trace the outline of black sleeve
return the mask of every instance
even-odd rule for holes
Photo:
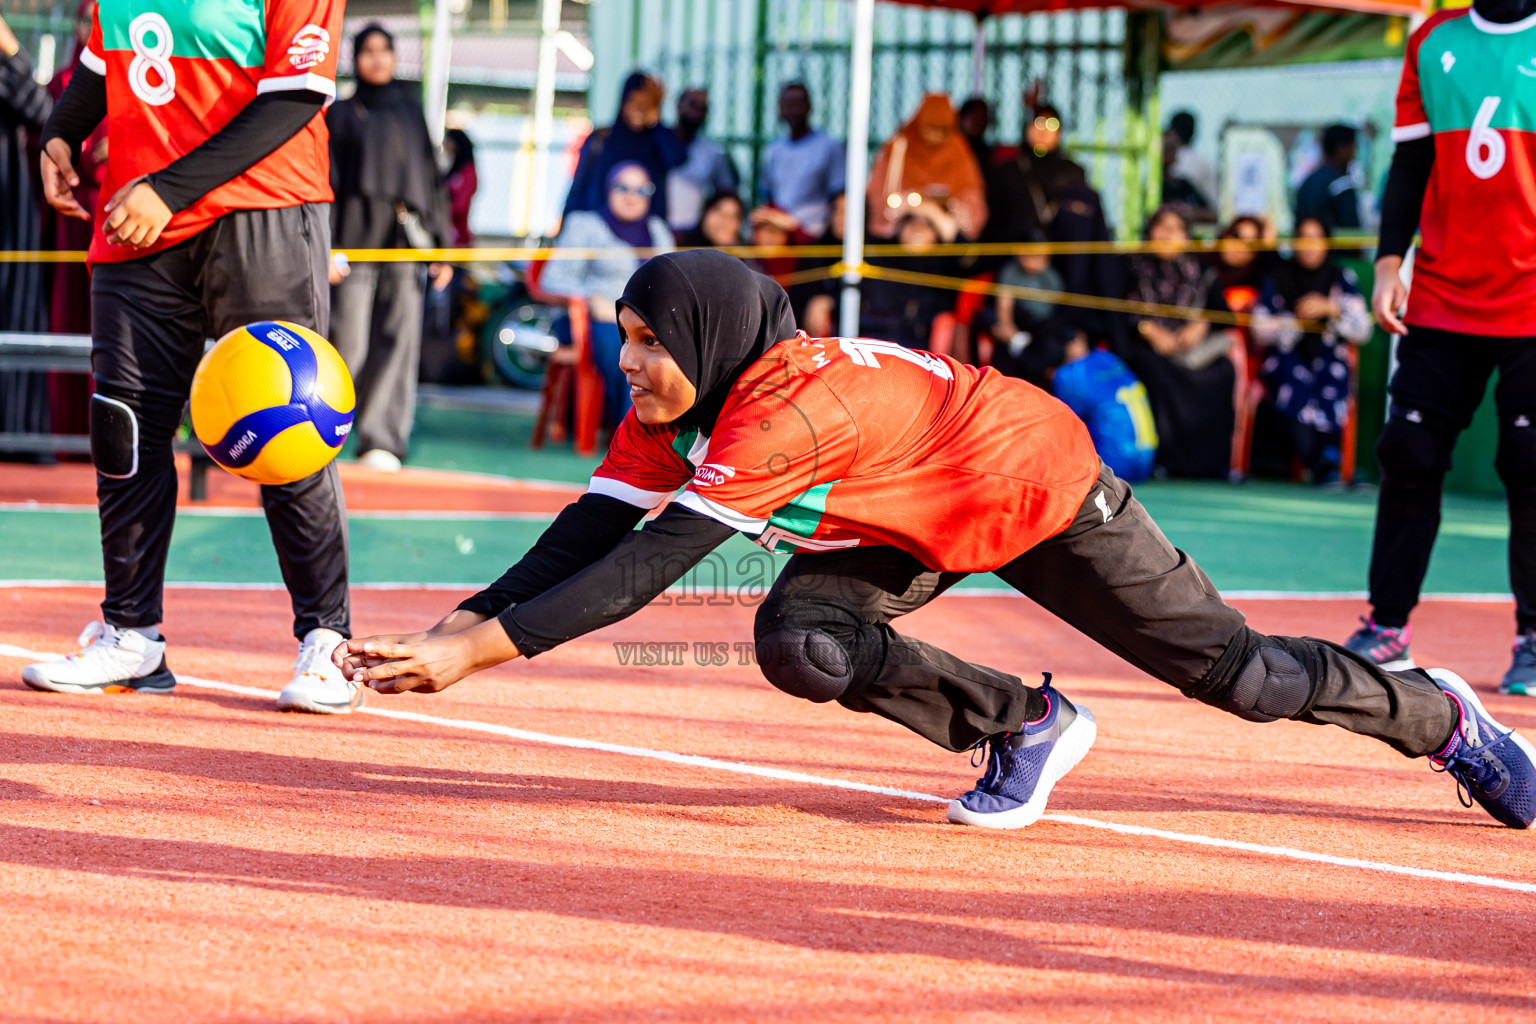
[[[41,126],[48,117],[53,102],[46,89],[35,80],[30,59],[22,51],[12,56],[0,55],[0,100],[13,110],[22,124],[33,129]]]
[[[1435,148],[1433,136],[1399,143],[1396,147],[1381,201],[1380,234],[1377,252],[1377,259],[1386,256],[1405,256],[1418,229],[1423,202],[1434,160]]]
[[[673,504],[645,527],[626,536],[608,555],[574,576],[537,597],[502,613],[498,619],[522,655],[528,658],[631,615],[666,590],[736,531],[716,520]]]
[[[107,111],[106,78],[81,65],[75,69],[66,88],[56,104],[42,130],[42,142],[44,146],[53,138],[60,138],[70,146],[73,158],[78,164],[82,144],[105,118]]]
[[[458,609],[495,617],[512,606],[535,597],[563,582],[610,552],[635,526],[645,514],[644,510],[612,497],[587,493],[564,509],[523,557],[487,588],[460,603]]]
[[[309,89],[258,94],[224,126],[202,143],[164,168],[147,176],[148,183],[173,212],[179,212],[216,188],[243,173],[279,148],[307,125],[319,111],[326,97]]]

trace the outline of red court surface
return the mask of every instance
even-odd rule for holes
[[[349,511],[415,511],[425,507],[436,511],[540,514],[555,515],[585,488],[581,485],[519,480],[452,471],[406,468],[397,473],[379,473],[350,462],[337,462]],[[42,505],[96,506],[96,475],[88,462],[71,462],[53,466],[7,465],[0,481],[0,502],[33,502]],[[181,507],[260,508],[259,486],[214,468],[208,474],[208,500],[194,503],[190,497],[190,459],[183,453],[176,458],[180,476],[178,502]]]
[[[1536,838],[1459,807],[1451,782],[1369,740],[1293,722],[1254,726],[1193,703],[1125,667],[1020,598],[949,596],[903,621],[911,632],[1024,675],[1043,668],[1099,718],[1099,744],[1055,792],[1052,819],[1015,834],[946,826],[941,803],[741,773],[735,764],[951,797],[976,777],[969,765],[878,718],[784,697],[746,666],[619,667],[613,641],[738,641],[750,638],[750,607],[657,608],[543,657],[485,673],[436,696],[373,697],[368,708],[416,712],[431,719],[278,715],[268,697],[184,685],[174,697],[62,697],[23,689],[15,650],[64,651],[100,596],[80,587],[0,592],[0,809],[0,1021],[672,1021],[1438,1021],[1475,1014],[1499,1021],[1536,1019]],[[166,625],[179,673],[276,691],[292,657],[282,593],[172,589]],[[1416,618],[1416,654],[1460,668],[1506,722],[1536,731],[1536,702],[1491,694],[1507,655],[1508,607],[1432,601]],[[355,623],[368,632],[425,626],[458,599],[438,591],[357,593]],[[1341,633],[1354,621],[1352,602],[1249,602],[1252,623],[1270,631]],[[568,746],[458,727],[444,719],[722,760],[715,766]],[[1380,863],[1356,867],[1188,841],[1244,842]],[[1467,882],[1390,873],[1382,864],[1480,876]],[[1093,822],[1169,830],[1183,838],[1109,832]]]

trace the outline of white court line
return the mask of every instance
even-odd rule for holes
[[[930,803],[949,804],[949,799],[931,794],[694,755],[540,733],[491,723],[441,717],[413,712],[364,706],[357,712],[397,720],[501,736],[517,740],[567,748],[589,750],[739,774],[756,776]],[[1536,884],[1488,876],[1415,867],[1173,831],[1063,814],[1045,813],[1042,820],[1136,836],[1350,868],[1527,893],[1536,893]],[[275,691],[177,674],[178,684],[274,700]],[[0,643],[0,656],[47,661],[60,656]]]
[[[555,513],[524,512],[415,510],[347,510],[348,519],[419,521],[529,521],[550,522]],[[96,505],[25,502],[0,502],[0,512],[33,512],[62,513],[97,516],[99,511]],[[260,518],[266,515],[262,508],[233,506],[178,507],[177,516],[197,518]]]
[[[1321,591],[1237,590],[1221,591],[1223,598],[1233,601],[1305,601],[1366,600],[1367,591]],[[354,590],[377,590],[478,591],[486,585],[486,580],[456,582],[354,582],[349,585]],[[165,589],[278,591],[285,589],[285,585],[275,581],[240,582],[200,581],[165,581]],[[47,579],[22,578],[18,579],[0,579],[0,590],[60,587],[102,587],[103,580]],[[1421,600],[1469,603],[1506,603],[1513,600],[1512,594],[1494,592],[1482,593],[1430,592],[1421,594]],[[1024,595],[1009,587],[960,586],[945,592],[945,597],[1007,597],[1023,599]],[[707,597],[720,594],[735,596],[739,588],[697,587],[679,583],[668,589],[665,593]]]

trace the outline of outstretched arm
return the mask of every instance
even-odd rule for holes
[[[604,557],[536,597],[502,611],[495,621],[480,621],[450,635],[431,636],[410,644],[376,640],[352,641],[337,649],[349,651],[339,664],[348,677],[383,693],[438,692],[465,676],[522,655],[529,657],[634,614],[684,575],[735,531],[717,521],[674,504],[640,531],[631,532]],[[453,614],[479,616],[481,612],[460,610]]]

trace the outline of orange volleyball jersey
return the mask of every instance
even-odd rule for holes
[[[677,502],[747,534],[770,551],[826,551],[866,545],[892,545],[910,553],[932,570],[992,571],[1068,526],[1098,475],[1099,462],[1085,426],[1064,404],[1026,382],[883,341],[840,338],[812,339],[802,333],[769,349],[734,386],[711,433],[640,424],[632,412],[623,420],[589,490],[653,508],[682,486]]]

